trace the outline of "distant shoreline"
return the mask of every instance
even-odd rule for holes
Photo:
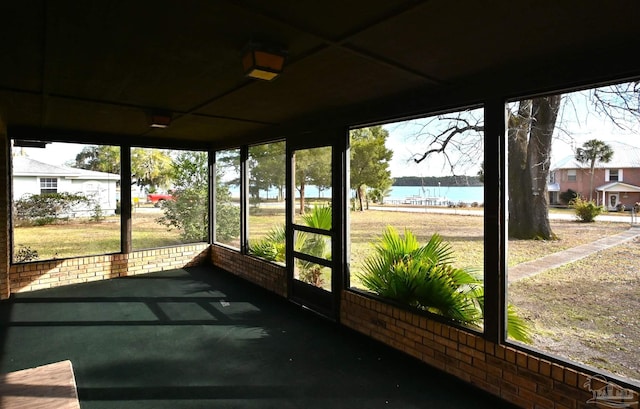
[[[464,187],[483,186],[483,184],[478,176],[472,176],[465,175],[461,176],[442,176],[438,177],[432,176],[427,177],[415,176],[392,177],[393,181],[392,186],[416,186],[435,187],[440,186],[445,187]]]

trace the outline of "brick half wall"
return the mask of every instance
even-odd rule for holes
[[[167,248],[153,249],[134,252],[127,254],[118,254],[91,256],[57,260],[53,260],[11,265],[9,275],[9,283],[11,293],[30,291],[67,285],[149,273],[154,272],[200,265],[209,263],[210,255],[210,246],[206,244],[194,244]]]
[[[591,407],[586,402],[594,396],[587,387],[592,376],[504,345],[495,344],[470,331],[462,330],[388,304],[376,299],[351,291],[342,291],[341,324],[353,329],[474,385],[479,388],[524,408],[544,408],[557,409]],[[638,390],[634,391],[636,402],[638,397]],[[604,386],[591,383],[594,388]],[[638,409],[637,405],[628,407]]]
[[[287,274],[286,267],[250,256],[242,255],[239,251],[213,244],[211,254],[211,260],[214,265],[257,285],[284,297],[288,296],[287,287]]]

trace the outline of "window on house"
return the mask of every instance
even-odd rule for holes
[[[609,169],[609,181],[619,181],[619,173],[618,169]]]
[[[466,324],[477,330],[482,330],[483,320],[479,297],[484,287],[484,219],[483,215],[484,189],[482,180],[484,148],[484,109],[477,108],[382,125],[353,129],[350,133],[350,231],[349,244],[350,286],[380,294],[404,291],[392,287],[405,285],[410,277],[409,284],[423,285],[420,291],[427,293],[435,288],[426,288],[433,283],[443,291],[461,292],[466,297],[455,298],[469,307]],[[431,241],[439,244],[435,248],[452,250],[448,264],[469,281],[469,286],[460,282],[452,286],[446,286],[446,274],[440,275],[430,272],[420,280],[415,278],[417,264],[404,264],[400,260],[411,259],[405,256],[413,250],[413,245],[426,246]],[[419,301],[400,299],[403,303],[419,304],[421,308],[446,314],[444,306],[429,305],[435,301],[428,296]],[[468,130],[454,135],[444,154],[425,154],[431,150],[436,150],[451,133],[452,129]],[[398,249],[399,253],[390,255],[398,261],[394,275],[390,275],[385,262],[380,261],[394,249]],[[385,241],[392,242],[398,236],[406,246],[380,246],[377,251],[375,245]],[[424,253],[426,262],[434,255]],[[469,214],[461,218],[460,213]],[[385,255],[379,252],[384,248]]]
[[[136,250],[208,241],[208,153],[200,151],[174,150],[134,147],[131,150],[131,166],[132,230],[131,237],[133,250]]]
[[[57,193],[58,189],[57,188],[57,178],[49,178],[43,177],[41,178],[40,179],[40,194],[46,194]]]
[[[120,251],[120,218],[118,212],[120,169],[120,147],[55,142],[46,144],[44,148],[12,147],[12,196],[13,240],[12,259],[14,263],[112,253]],[[58,193],[55,197],[44,200],[42,194]]]
[[[567,172],[567,180],[571,182],[575,182],[577,179],[577,174],[575,169],[569,169]]]
[[[523,156],[530,162],[509,173],[508,197],[518,199],[508,204],[507,301],[532,331],[532,337],[527,346],[539,353],[545,353],[633,380],[640,381],[640,369],[636,363],[640,361],[640,327],[637,314],[640,285],[636,272],[640,270],[640,248],[622,242],[608,249],[577,254],[584,258],[561,257],[562,251],[574,249],[606,237],[612,238],[628,229],[628,219],[620,218],[619,223],[597,219],[591,223],[569,223],[555,211],[549,212],[546,201],[532,189],[535,179],[543,177],[546,167],[542,166],[547,152],[551,152],[551,163],[575,158],[576,146],[590,150],[595,144],[589,142],[595,138],[614,153],[610,164],[628,164],[640,172],[636,158],[640,151],[640,123],[637,116],[640,93],[633,82],[580,91],[518,100],[508,104],[509,123],[514,126],[505,134],[526,136],[526,143],[515,151],[513,141],[509,141],[508,159],[535,152],[541,156]],[[567,180],[558,180],[560,193],[572,189],[587,202],[593,200],[606,205],[612,196],[628,208],[640,200],[639,193],[621,194],[595,191],[605,180],[604,172],[595,171],[593,181],[588,177],[582,178],[581,183],[562,186],[569,181],[576,181],[576,170],[569,170]],[[531,264],[551,254],[555,254],[564,261],[559,265]],[[534,210],[526,213],[519,206],[532,206]],[[610,181],[622,174],[610,171]],[[588,168],[591,155],[587,155],[584,167]],[[547,137],[549,128],[554,130],[551,140]],[[517,329],[517,325],[509,324],[510,330]],[[515,344],[513,336],[508,336],[508,340]],[[545,115],[556,111],[558,115]]]

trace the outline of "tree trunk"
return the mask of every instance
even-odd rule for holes
[[[509,162],[508,166],[509,214],[509,237],[521,239],[543,239],[548,240],[557,238],[551,229],[548,216],[548,195],[547,182],[551,153],[551,144],[561,98],[560,94],[552,96],[521,101],[516,115],[510,116],[508,134],[508,154]]]
[[[304,178],[301,178],[301,181],[299,191],[300,195],[300,199],[299,204],[300,202],[299,214],[302,215],[305,213],[305,189]]]
[[[356,193],[358,199],[359,205],[359,210],[362,211],[364,210],[363,203],[363,185],[359,185],[361,186],[358,186]]]
[[[591,174],[590,177],[590,182],[589,201],[592,201],[593,199],[593,186],[594,178],[595,162],[595,158],[591,160],[590,169]]]

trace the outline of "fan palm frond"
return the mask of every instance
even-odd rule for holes
[[[363,261],[363,273],[357,275],[366,289],[379,295],[399,302],[406,305],[441,315],[456,322],[476,327],[482,327],[484,312],[484,290],[482,277],[472,270],[457,268],[452,265],[454,259],[452,247],[437,234],[432,235],[427,245],[421,246],[414,234],[407,229],[402,237],[393,227],[387,227],[378,242],[374,244],[374,254]],[[530,339],[526,323],[519,317],[511,306],[508,310],[509,335],[513,338],[525,342]]]

